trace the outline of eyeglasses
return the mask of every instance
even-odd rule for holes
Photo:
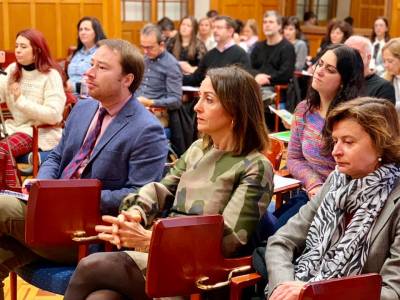
[[[154,50],[154,49],[157,45],[146,46],[140,45],[140,48],[144,50],[149,51]]]

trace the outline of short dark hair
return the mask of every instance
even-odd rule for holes
[[[99,46],[105,46],[120,53],[120,64],[122,69],[122,73],[126,75],[129,74],[133,74],[134,79],[129,88],[129,92],[134,93],[141,83],[143,77],[144,71],[144,61],[143,56],[140,52],[138,48],[127,41],[120,39],[105,39],[100,41],[99,42]]]
[[[149,35],[152,33],[154,33],[156,37],[157,43],[161,44],[160,43],[164,40],[163,39],[162,33],[160,27],[151,23],[147,23],[141,30],[139,34],[148,36]]]
[[[218,11],[214,10],[209,10],[206,14],[207,18],[214,18],[219,15]]]
[[[326,129],[323,134],[325,152],[331,152],[333,148],[332,133],[334,125],[343,120],[350,119],[355,120],[369,135],[381,159],[383,164],[390,163],[398,163],[400,160],[400,128],[398,116],[394,105],[387,100],[369,97],[363,97],[342,103],[331,111],[328,115],[326,121]]]
[[[228,16],[217,16],[214,21],[218,21],[223,20],[226,22],[227,26],[227,27],[232,28],[235,30],[236,30],[236,28],[237,24],[235,20]]]
[[[171,31],[175,29],[175,27],[174,23],[171,19],[167,17],[163,17],[157,22],[157,26],[159,27],[161,31],[167,30]]]
[[[317,16],[314,12],[310,11],[306,11],[305,13],[304,11],[303,20],[303,21],[307,21],[313,18],[317,18]]]
[[[230,67],[216,68],[208,70],[207,74],[219,100],[225,111],[232,117],[233,123],[233,132],[235,143],[233,153],[237,155],[245,155],[254,150],[263,151],[269,146],[269,139],[264,116],[264,111],[260,88],[252,75],[240,67],[236,66],[228,66]],[[204,138],[206,146],[210,146],[212,142],[210,137],[206,136]]]

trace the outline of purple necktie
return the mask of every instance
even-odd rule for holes
[[[61,175],[61,179],[68,179],[72,178],[81,165],[84,160],[88,158],[94,147],[98,136],[101,130],[103,120],[107,112],[105,108],[100,108],[99,111],[97,121],[95,126],[88,134],[86,139],[78,152],[67,166],[66,166]]]

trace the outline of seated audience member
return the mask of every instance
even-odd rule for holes
[[[305,41],[301,39],[301,31],[299,21],[296,16],[291,16],[285,20],[283,27],[283,34],[286,39],[294,45],[295,52],[296,56],[295,66],[295,70],[300,71],[304,69],[308,52],[307,45]]]
[[[195,18],[191,16],[187,16],[182,19],[179,26],[179,31],[174,37],[170,39],[166,49],[172,54],[173,54],[178,61],[183,73],[186,74],[192,74],[207,51],[204,43],[197,38],[198,24]]]
[[[152,232],[148,229],[152,223],[156,214],[172,204],[169,215],[176,217],[188,215],[223,214],[225,227],[222,245],[225,256],[231,257],[237,255],[248,242],[271,198],[273,170],[269,162],[260,152],[268,146],[268,136],[264,120],[262,102],[259,87],[252,76],[236,66],[209,70],[200,88],[200,97],[195,109],[198,117],[198,128],[204,135],[202,140],[196,141],[180,159],[166,177],[159,183],[152,183],[145,186],[136,193],[125,198],[121,207],[122,211],[119,217],[103,217],[110,226],[96,226],[100,238],[120,246],[129,248],[148,247]],[[69,300],[98,299],[110,299],[110,294],[118,294],[125,299],[142,299],[145,294],[144,290],[145,280],[144,275],[148,254],[131,251],[121,252],[92,254],[80,262],[71,280],[64,299]],[[106,295],[101,289],[109,290]],[[112,233],[112,227],[119,229]],[[136,231],[130,230],[131,225]]]
[[[294,46],[282,36],[281,32],[282,28],[282,18],[276,11],[268,11],[264,13],[263,26],[263,30],[267,40],[257,42],[251,54],[251,64],[255,74],[255,79],[260,86],[272,86],[278,84],[287,84],[293,75],[295,65],[296,57]]]
[[[332,44],[339,44],[343,43],[353,34],[353,30],[351,26],[346,22],[345,21],[341,21],[331,20],[328,25],[327,28],[327,32],[325,36],[321,42],[320,49],[319,47],[318,52],[322,51],[327,47]]]
[[[250,55],[255,45],[258,40],[258,34],[257,23],[255,19],[248,19],[244,25],[244,26],[241,33],[240,39],[241,41],[239,45]]]
[[[364,66],[364,78],[365,78],[363,95],[364,94],[367,96],[386,99],[395,104],[396,102],[395,93],[393,85],[388,81],[382,78],[369,68],[372,55],[372,47],[371,42],[367,38],[360,36],[353,35],[346,40],[345,45],[346,45],[356,50],[360,53]]]
[[[210,18],[204,17],[199,20],[199,24],[198,37],[205,45],[208,51],[212,49],[216,46],[216,44],[212,30],[212,22]]]
[[[399,299],[400,291],[400,283],[398,279],[398,263],[400,259],[400,189],[399,185],[400,167],[400,135],[399,120],[394,106],[387,101],[371,98],[359,98],[342,104],[332,110],[327,116],[325,138],[336,163],[336,167],[324,184],[317,196],[305,206],[283,227],[268,240],[265,257],[268,274],[268,283],[265,293],[269,300],[279,300],[298,299],[301,288],[305,283],[368,273],[379,273],[382,277],[382,286],[380,300]]]
[[[212,21],[216,20],[214,19],[219,16],[219,15],[218,11],[214,10],[210,10],[206,13],[206,17],[212,20]]]
[[[142,29],[140,35],[140,44],[144,54],[145,68],[143,81],[135,93],[140,103],[149,108],[160,108],[158,109],[152,109],[164,127],[168,127],[168,110],[178,109],[181,105],[182,91],[182,75],[179,64],[173,55],[166,51],[164,42],[162,40],[161,32],[158,27],[152,24],[147,24]]]
[[[227,16],[217,16],[213,23],[213,32],[215,41],[217,42],[217,46],[206,53],[206,54],[200,62],[198,67],[193,74],[183,76],[183,85],[194,86],[199,86],[206,74],[207,70],[211,68],[222,67],[234,64],[240,65],[249,71],[250,67],[250,62],[247,53],[242,48],[235,44],[233,37],[236,25],[235,21],[231,18]]]
[[[307,194],[302,194],[305,197],[311,198],[317,193],[328,176],[334,168],[335,163],[331,155],[327,155],[321,152],[322,141],[321,140],[321,133],[325,125],[325,118],[329,111],[335,107],[340,103],[354,98],[358,96],[363,85],[363,64],[359,53],[352,48],[339,44],[341,45],[333,45],[325,49],[321,57],[317,62],[306,100],[300,102],[297,106],[294,115],[294,119],[291,128],[291,137],[288,148],[287,163],[288,169],[293,177],[301,181]]]
[[[156,118],[141,105],[132,95],[142,79],[144,67],[143,57],[136,48],[126,41],[120,40],[102,40],[92,59],[92,67],[86,72],[89,95],[95,99],[88,99],[77,103],[69,116],[60,142],[39,169],[38,179],[64,179],[97,178],[102,182],[100,205],[102,214],[117,215],[121,200],[128,194],[149,182],[159,180],[162,174],[167,153],[167,145],[163,130]],[[31,251],[35,251],[41,257],[60,262],[76,262],[76,248],[48,249],[29,249],[24,243],[24,219],[27,203],[10,196],[1,196],[0,204],[0,281],[6,278],[9,272],[39,257]]]
[[[77,27],[78,32],[77,47],[72,56],[68,64],[68,71],[67,69],[68,80],[67,84],[69,89],[77,96],[80,94],[80,88],[84,73],[90,67],[91,59],[97,48],[97,43],[98,41],[106,38],[101,25],[98,19],[94,17],[84,17],[79,20]]]
[[[314,12],[310,11],[305,11],[303,17],[303,26],[314,26],[318,25],[317,15]]]
[[[10,187],[16,187],[19,180],[16,168],[12,166],[14,158],[29,153],[32,148],[32,125],[49,124],[55,124],[61,121],[66,99],[64,88],[64,74],[58,64],[53,60],[47,43],[42,33],[34,29],[25,29],[16,34],[15,50],[16,62],[8,66],[6,70],[7,76],[0,75],[0,101],[5,102],[13,118],[5,121],[5,127],[9,136],[0,141],[0,165],[5,167],[0,170],[0,184]],[[61,139],[62,128],[41,128],[39,132],[39,149],[46,151],[53,149]]]
[[[392,38],[383,48],[382,53],[385,69],[384,78],[389,81],[393,84],[395,90],[396,106],[396,110],[400,112],[400,52],[400,38]]]
[[[176,33],[177,35],[177,29],[176,31],[174,23],[170,18],[166,17],[164,17],[158,21],[157,24],[157,25],[161,31],[162,35],[162,39],[165,44],[167,44],[171,38],[175,37]]]
[[[385,69],[382,54],[382,50],[386,42],[390,41],[389,27],[389,23],[387,17],[380,16],[375,19],[371,35],[371,39],[373,51],[372,60],[371,58],[370,68],[374,70],[377,75],[383,76]]]

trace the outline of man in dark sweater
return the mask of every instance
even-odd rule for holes
[[[386,99],[394,104],[396,103],[394,87],[390,82],[382,78],[370,70],[369,66],[372,55],[372,45],[369,39],[362,36],[356,35],[349,37],[344,44],[358,51],[362,58],[364,65],[364,75],[365,79],[364,90],[364,94],[368,96]]]
[[[234,43],[233,36],[236,27],[236,23],[232,18],[225,16],[217,16],[213,24],[214,36],[217,46],[205,54],[204,58],[199,62],[199,66],[193,74],[183,76],[183,85],[194,86],[199,86],[204,78],[206,73],[209,68],[222,67],[234,64],[240,65],[250,71],[250,62],[247,53],[240,47]]]
[[[268,11],[264,14],[263,27],[263,31],[266,37],[266,41],[261,41],[256,44],[251,54],[251,63],[256,81],[262,86],[272,86],[278,84],[287,84],[293,75],[296,57],[294,47],[290,42],[284,39],[281,33],[282,25],[282,18],[276,11]]]

